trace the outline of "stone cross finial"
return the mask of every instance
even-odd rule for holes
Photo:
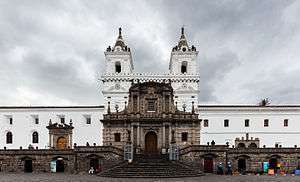
[[[119,29],[119,37],[121,37],[122,28],[120,26]]]

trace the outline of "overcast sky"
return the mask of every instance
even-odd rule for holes
[[[180,36],[180,27],[184,24],[189,45],[195,45],[199,51],[199,72],[201,76],[200,90],[200,100],[202,104],[256,104],[262,98],[268,97],[272,104],[300,104],[300,1],[278,0],[253,0],[187,1],[178,0],[162,1],[114,1],[110,0],[104,1],[54,1],[24,1],[0,0],[0,105],[102,105],[103,101],[99,79],[104,65],[104,51],[108,45],[113,45],[117,37],[117,30],[120,25],[123,29],[123,36],[127,44],[131,49],[136,72],[167,72],[171,48],[177,44]]]

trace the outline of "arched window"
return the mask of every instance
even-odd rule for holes
[[[39,137],[38,132],[33,132],[32,135],[32,143],[38,143],[39,141]]]
[[[237,147],[238,148],[246,148],[245,144],[243,143],[239,143]]]
[[[249,146],[249,148],[258,148],[256,144],[255,143],[251,143]]]
[[[183,61],[181,65],[181,72],[182,74],[187,73],[187,62],[185,61]]]
[[[13,137],[12,132],[7,132],[6,137],[6,143],[8,144],[12,144],[13,141]]]
[[[118,62],[115,62],[115,71],[116,73],[120,73],[121,71],[121,64],[118,60]]]

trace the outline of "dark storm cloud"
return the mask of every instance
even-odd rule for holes
[[[102,104],[101,85],[98,79],[103,71],[104,61],[104,56],[103,52],[108,45],[113,45],[116,39],[118,26],[122,26],[124,39],[131,48],[136,72],[167,72],[171,48],[178,42],[181,25],[186,26],[186,34],[190,45],[195,45],[199,51],[199,72],[201,76],[200,91],[200,98],[202,103],[221,103],[225,104],[240,103],[248,103],[255,104],[260,98],[269,97],[273,103],[300,103],[300,89],[298,84],[300,67],[298,59],[300,55],[298,48],[300,43],[300,23],[298,22],[300,3],[296,1],[195,1],[119,1],[8,1],[0,1],[0,98],[0,105],[66,105],[73,104],[77,105]]]

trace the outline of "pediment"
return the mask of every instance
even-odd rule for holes
[[[191,86],[185,85],[187,84],[182,84],[181,86],[176,89],[175,88],[175,92],[193,92],[197,90],[195,89]]]
[[[116,84],[112,86],[111,86],[106,89],[104,87],[104,91],[109,92],[126,92],[127,90],[124,86],[123,88],[120,84]]]

